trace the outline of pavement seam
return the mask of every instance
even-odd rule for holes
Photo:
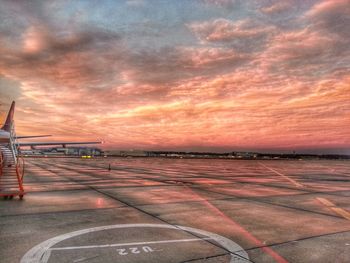
[[[196,258],[184,261],[178,262],[181,263],[194,262],[199,260],[203,260],[204,258],[204,260],[211,259],[224,256],[232,254],[230,253],[223,253],[221,254],[214,255],[212,256],[204,257]],[[248,263],[255,263],[254,261],[250,259],[249,260],[247,259],[243,259]]]
[[[270,247],[273,247],[297,242],[311,239],[316,238],[320,238],[329,236],[334,235],[346,233],[350,233],[350,229],[348,230],[340,231],[338,232],[328,233],[320,235],[311,236],[303,238],[292,240],[287,241],[278,243],[273,243],[266,246]],[[258,249],[262,248],[258,246],[256,247],[252,247],[248,249],[245,249],[245,251],[249,251],[257,249]]]
[[[206,191],[212,193],[220,194],[228,196],[230,196],[235,199],[251,201],[258,203],[269,204],[269,205],[281,207],[289,209],[311,213],[316,214],[332,217],[339,218],[337,219],[342,219],[342,217],[340,216],[324,213],[310,210],[283,205],[269,202],[256,199],[257,198],[241,197],[229,194],[219,193],[215,191],[205,189],[201,189],[201,190]],[[218,201],[220,201],[219,199]]]

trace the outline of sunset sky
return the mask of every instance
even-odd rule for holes
[[[350,154],[350,0],[296,0],[292,1],[256,0],[192,0],[68,1],[0,1],[0,109],[2,122],[12,100],[16,101],[15,123],[18,135],[53,134],[55,140],[105,140],[104,148],[131,149],[214,151],[230,151],[241,150],[334,152]]]

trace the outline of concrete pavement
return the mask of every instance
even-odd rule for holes
[[[93,159],[59,158],[26,158],[25,188],[28,193],[22,202],[17,199],[0,201],[0,248],[1,262],[7,263],[20,262],[347,262],[350,257],[350,213],[350,161],[253,161],[143,158],[109,158]],[[107,170],[109,163],[113,170]]]

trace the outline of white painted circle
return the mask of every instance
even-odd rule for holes
[[[30,249],[21,259],[20,263],[47,263],[50,258],[51,250],[61,250],[61,248],[51,248],[55,245],[62,241],[85,234],[95,232],[106,230],[125,228],[159,228],[181,230],[189,233],[205,236],[208,238],[203,238],[197,237],[198,240],[212,240],[225,250],[229,252],[231,256],[230,263],[245,263],[250,262],[248,254],[236,243],[229,239],[214,233],[194,228],[174,225],[156,224],[120,224],[118,225],[113,225],[103,226],[85,229],[64,234],[47,240]],[[90,246],[82,246],[80,247],[74,247],[62,248],[62,250],[72,249],[87,248]],[[113,244],[111,245],[100,245],[97,247],[116,247],[121,244]],[[147,243],[149,242],[139,242],[139,244]],[[165,242],[172,242],[171,240]],[[129,243],[124,244],[128,245]]]

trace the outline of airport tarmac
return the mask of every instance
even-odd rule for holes
[[[67,158],[26,158],[25,189],[27,193],[22,201],[18,199],[0,201],[0,263],[27,262],[102,262],[280,262],[350,262],[350,161],[306,160],[302,161],[262,160],[171,159],[153,158],[103,158],[89,159]],[[109,163],[112,169],[108,170]]]

